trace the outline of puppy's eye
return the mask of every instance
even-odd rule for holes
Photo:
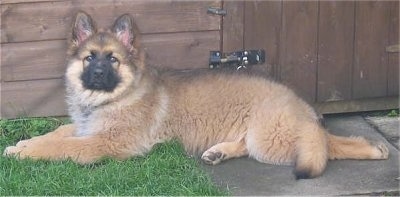
[[[118,62],[118,59],[112,56],[113,57],[109,57],[111,58],[109,59],[111,63],[112,63]]]
[[[88,55],[90,56],[85,57],[85,60],[89,62],[93,61],[94,60],[94,56],[92,55]]]

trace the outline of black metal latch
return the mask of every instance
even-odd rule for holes
[[[210,51],[209,68],[212,69],[220,68],[225,67],[232,67],[232,66],[236,67],[236,70],[244,69],[248,67],[249,66],[257,64],[261,64],[265,62],[265,51],[261,49],[257,50],[247,50],[239,51],[228,53],[222,53],[219,51]]]

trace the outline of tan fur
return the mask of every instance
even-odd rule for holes
[[[361,137],[349,138],[333,136],[319,125],[317,116],[313,109],[286,87],[260,77],[236,74],[228,74],[217,72],[158,72],[145,64],[144,56],[140,48],[138,32],[134,27],[134,49],[127,49],[118,41],[119,37],[108,31],[99,30],[79,47],[72,41],[70,45],[68,67],[66,73],[67,102],[74,125],[62,126],[51,133],[20,142],[15,146],[6,148],[4,155],[17,155],[21,158],[29,157],[55,160],[70,159],[80,163],[94,162],[106,156],[122,159],[145,154],[156,144],[175,138],[180,140],[189,154],[202,154],[202,159],[209,164],[217,164],[226,159],[244,156],[249,156],[261,162],[285,165],[295,165],[296,175],[300,178],[314,177],[320,175],[325,168],[328,159],[388,159],[388,151],[384,144],[372,145]],[[93,49],[101,51],[112,51],[120,61],[116,69],[122,80],[112,92],[94,91],[83,88],[80,77],[84,67],[82,60]]]

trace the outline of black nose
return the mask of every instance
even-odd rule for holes
[[[101,77],[105,74],[104,73],[103,69],[99,68],[95,68],[94,71],[95,78],[96,77]]]

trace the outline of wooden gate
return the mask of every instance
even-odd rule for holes
[[[73,14],[78,10],[86,10],[103,27],[109,26],[114,19],[123,13],[132,13],[143,34],[145,50],[147,51],[149,63],[161,67],[169,67],[179,69],[207,68],[209,52],[213,50],[233,51],[243,49],[266,49],[267,63],[265,67],[275,79],[290,86],[302,97],[309,102],[315,104],[318,110],[324,113],[398,108],[399,82],[399,53],[389,53],[384,49],[390,45],[399,44],[399,1],[356,2],[346,1],[306,1],[302,2],[274,1],[163,1],[105,1],[87,0],[83,1],[67,0],[1,0],[1,7],[1,117],[34,116],[59,116],[66,115],[62,75],[65,69],[65,59],[66,39]],[[224,8],[227,12],[226,16],[207,14],[208,7]]]
[[[224,6],[228,14],[223,20],[223,47],[225,51],[241,49],[262,48],[266,49],[268,66],[274,78],[291,87],[302,97],[310,103],[314,103],[319,111],[324,113],[358,111],[398,108],[399,82],[399,53],[390,53],[385,50],[387,46],[399,44],[399,1],[376,1],[372,2],[360,1],[295,1],[225,1]]]

